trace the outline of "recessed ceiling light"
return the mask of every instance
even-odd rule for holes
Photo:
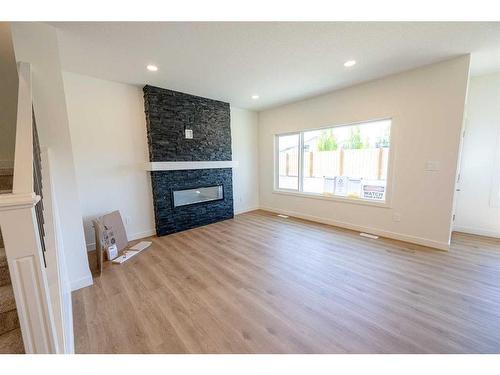
[[[147,69],[150,71],[154,72],[158,71],[158,67],[155,65],[150,65],[152,64],[148,65],[147,64]]]
[[[355,65],[356,63],[356,61],[354,60],[349,60],[345,62],[344,65],[346,67],[351,67]]]
[[[260,98],[259,95],[253,95],[250,97],[254,100],[256,100]]]

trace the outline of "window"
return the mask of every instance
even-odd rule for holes
[[[281,135],[278,138],[279,162],[279,174],[278,185],[279,189],[294,190],[298,190],[299,180],[298,172],[299,172],[299,133],[295,134]]]
[[[307,194],[357,199],[380,202],[386,202],[390,142],[391,120],[379,120],[364,123],[306,131],[291,134],[277,135],[277,186],[277,190],[289,190]]]

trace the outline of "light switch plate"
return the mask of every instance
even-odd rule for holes
[[[193,139],[193,130],[191,129],[185,129],[185,138],[188,139]]]

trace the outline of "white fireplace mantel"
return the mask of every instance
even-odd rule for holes
[[[238,166],[238,161],[181,161],[177,162],[150,162],[146,163],[146,171],[158,171],[181,170],[207,169],[228,168],[234,168]]]

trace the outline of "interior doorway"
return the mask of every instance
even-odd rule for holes
[[[455,196],[456,202],[454,214],[453,230],[467,233],[500,238],[500,70],[499,72],[475,77],[471,77],[466,109],[465,129],[456,189]]]

